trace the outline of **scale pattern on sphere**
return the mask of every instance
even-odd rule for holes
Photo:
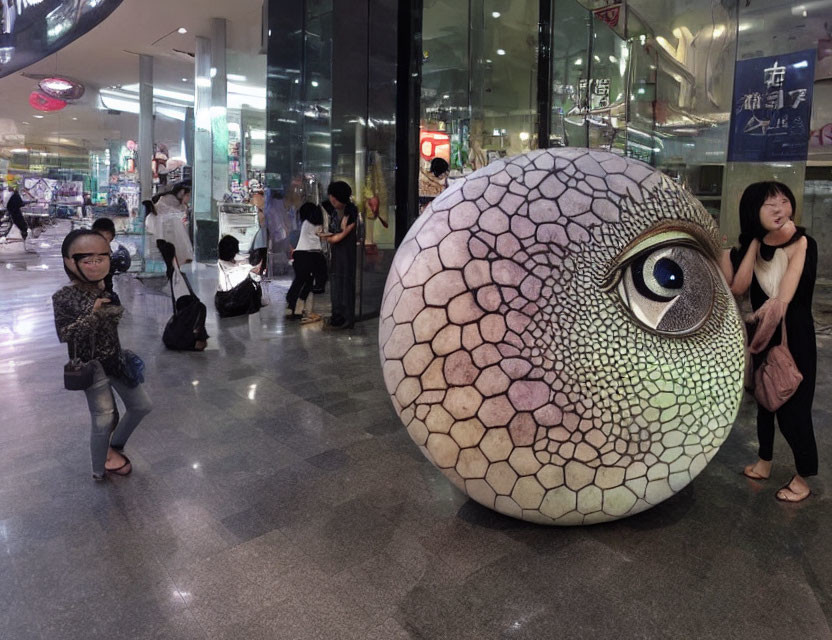
[[[496,162],[454,184],[432,203],[409,231],[392,264],[382,305],[379,340],[385,383],[400,418],[424,455],[467,495],[487,507],[524,520],[557,525],[587,524],[620,518],[648,509],[682,489],[706,466],[730,432],[743,393],[744,335],[737,307],[717,267],[717,230],[710,216],[690,194],[646,164],[604,152],[580,149],[542,150]]]

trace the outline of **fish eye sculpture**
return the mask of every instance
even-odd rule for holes
[[[380,319],[379,343],[385,383],[395,408],[412,439],[432,463],[470,498],[503,514],[543,524],[574,525],[608,521],[641,512],[674,495],[702,471],[728,436],[743,396],[744,334],[736,304],[717,266],[718,232],[709,214],[690,194],[647,164],[608,153],[583,149],[552,149],[499,160],[453,184],[431,204],[411,228],[395,257],[386,284]]]

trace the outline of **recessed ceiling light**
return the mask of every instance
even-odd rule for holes
[[[187,29],[183,27],[179,27],[176,31],[180,34],[185,34],[187,33]]]
[[[76,117],[72,117],[73,122],[74,121],[76,121],[79,119]]]
[[[506,51],[503,49],[498,49],[497,48],[496,53],[501,56],[506,55]]]
[[[493,18],[499,18],[501,15],[501,13],[497,11],[493,11],[491,15],[492,15]]]
[[[314,87],[318,87],[319,85],[318,81],[313,80],[311,83],[312,86]]]
[[[26,121],[22,121],[21,124],[25,125],[29,125],[30,123]]]
[[[45,117],[42,115],[36,114],[32,116],[37,119],[41,119]]]
[[[491,59],[487,59],[484,61],[488,64],[491,64],[492,62],[492,60]]]
[[[181,80],[183,81],[181,82],[188,82],[188,78],[183,77]]]

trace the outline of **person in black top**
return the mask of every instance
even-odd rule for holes
[[[795,198],[788,186],[775,182],[762,182],[750,185],[743,194],[740,204],[740,247],[727,251],[722,260],[722,268],[733,293],[739,296],[749,291],[756,325],[750,347],[756,366],[762,362],[770,348],[781,343],[780,321],[785,317],[788,347],[803,378],[794,395],[774,413],[758,404],[757,426],[759,445],[759,461],[744,468],[743,474],[755,480],[766,480],[771,474],[775,418],[794,455],[796,475],[775,494],[779,501],[799,502],[809,497],[811,490],[805,478],[816,475],[818,470],[818,456],[812,421],[812,406],[816,379],[817,353],[812,307],[812,300],[817,268],[817,244],[802,228],[794,225]]]
[[[331,246],[331,290],[332,314],[329,325],[333,328],[352,328],[355,320],[355,285],[357,254],[356,248],[357,236],[358,210],[350,200],[352,193],[350,186],[345,182],[337,181],[330,184],[328,188],[329,202],[332,206],[329,233],[322,235]]]
[[[35,250],[28,247],[26,243],[28,236],[28,227],[22,212],[22,208],[26,205],[32,203],[29,201],[24,201],[20,195],[19,190],[15,188],[7,203],[6,208],[14,225],[18,227],[22,237],[24,245],[24,250],[33,254]]]
[[[104,281],[105,290],[117,297],[114,291],[113,284],[113,276],[117,273],[125,273],[129,270],[132,261],[128,249],[122,245],[118,245],[116,251],[112,251],[112,247],[116,234],[115,226],[113,222],[110,218],[103,217],[95,220],[92,225],[92,230],[97,232],[105,238],[111,246],[110,266],[109,273]]]

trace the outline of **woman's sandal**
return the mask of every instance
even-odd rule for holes
[[[743,469],[742,474],[747,478],[760,481],[769,479],[770,476],[764,476],[753,471],[754,464],[748,465]]]
[[[117,468],[113,469],[105,468],[106,473],[119,476],[125,476],[129,475],[132,471],[132,466],[130,461],[127,456],[122,453],[121,454],[125,461],[124,464]]]
[[[778,490],[775,496],[778,501],[792,503],[798,503],[804,501],[812,494],[811,489],[807,490],[805,494],[801,494],[795,491],[791,487],[791,483],[794,478],[792,478],[789,482]],[[789,497],[790,495],[795,497]]]

